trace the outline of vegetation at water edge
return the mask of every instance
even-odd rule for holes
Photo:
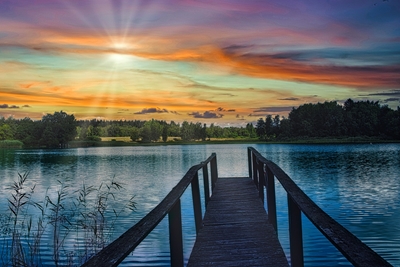
[[[111,240],[115,224],[122,212],[135,210],[135,203],[132,197],[124,206],[117,202],[116,195],[123,189],[123,185],[112,179],[108,184],[102,184],[97,188],[83,184],[80,189],[76,190],[69,186],[67,182],[59,182],[59,186],[55,193],[47,193],[42,201],[34,201],[35,185],[31,185],[28,180],[28,173],[18,175],[18,179],[9,187],[10,193],[8,200],[8,210],[0,214],[0,265],[5,266],[43,266],[44,249],[51,250],[51,256],[54,266],[79,266],[107,245]],[[48,244],[42,245],[45,237]],[[46,261],[48,265],[49,260],[47,255]]]

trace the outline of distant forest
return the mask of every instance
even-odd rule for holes
[[[384,140],[400,140],[400,107],[394,110],[385,105],[381,105],[377,102],[369,101],[355,101],[348,99],[342,106],[335,101],[313,104],[305,104],[291,110],[287,118],[278,115],[274,116],[268,115],[264,118],[260,118],[255,125],[249,123],[244,127],[221,127],[213,124],[209,125],[184,121],[180,123],[162,121],[153,119],[148,121],[136,120],[121,120],[117,121],[97,120],[76,120],[74,116],[61,111],[45,115],[41,120],[5,118],[0,118],[0,142],[17,140],[27,147],[65,147],[71,141],[100,141],[102,137],[124,137],[129,136],[132,141],[145,143],[154,142],[164,142],[171,141],[171,136],[176,141],[204,141],[216,138],[251,139],[259,139],[265,141],[286,141],[313,138],[346,138],[351,137],[372,138]]]

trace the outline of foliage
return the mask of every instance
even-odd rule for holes
[[[4,124],[0,126],[0,140],[8,140],[12,139],[13,135],[11,127],[7,124]]]
[[[76,121],[74,115],[69,115],[61,110],[60,112],[56,112],[52,115],[48,114],[42,117],[41,123],[42,127],[42,131],[41,138],[39,142],[43,145],[47,147],[65,147],[67,143],[75,138],[76,134]]]
[[[0,118],[0,139],[19,140],[26,146],[65,147],[67,143],[76,139],[80,141],[89,141],[84,144],[91,145],[100,141],[102,137],[128,137],[135,142],[151,143],[160,141],[167,142],[172,139],[176,142],[180,140],[188,142],[193,141],[204,141],[212,139],[249,139],[258,138],[264,141],[272,141],[330,137],[334,138],[349,137],[372,137],[389,140],[400,140],[400,107],[394,110],[385,105],[381,105],[377,102],[369,101],[354,101],[349,99],[342,105],[334,101],[314,104],[308,103],[292,109],[287,118],[276,115],[268,115],[264,118],[259,118],[255,125],[249,123],[244,127],[221,127],[213,123],[209,125],[185,121],[180,124],[173,121],[168,122],[153,119],[149,121],[131,120],[108,121],[104,120],[88,120],[76,121],[73,115],[69,115],[64,112],[56,112],[52,115],[46,115],[39,121],[33,121],[28,118],[18,120],[11,118]]]
[[[278,115],[273,119],[269,114],[265,120],[261,117],[257,122],[256,129],[258,137],[262,140],[270,140],[275,139],[279,140],[294,139],[320,138],[367,137],[373,137],[383,139],[400,140],[400,108],[393,110],[386,105],[382,106],[377,102],[367,101],[355,102],[349,98],[342,106],[335,101],[313,104],[311,103],[302,105],[297,108],[293,108],[288,117],[280,119]]]
[[[85,141],[93,141],[97,142],[101,141],[101,137],[92,135],[91,136],[87,136],[85,139]]]
[[[161,123],[153,119],[150,121],[146,121],[140,131],[140,137],[142,138],[142,142],[155,142],[159,140],[162,133],[162,128]]]
[[[0,143],[0,148],[22,148],[23,144],[21,141],[15,140],[1,140]]]
[[[130,131],[129,135],[132,141],[135,141],[139,139],[140,137],[140,133],[138,128],[133,126]]]

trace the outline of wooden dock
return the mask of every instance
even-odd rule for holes
[[[276,208],[275,181],[276,179],[287,192],[291,267],[304,267],[302,223],[301,219],[303,213],[310,221],[354,266],[371,267],[392,265],[328,215],[309,198],[279,166],[263,157],[255,148],[248,147],[249,178],[218,178],[216,154],[212,153],[210,157],[198,164],[191,167],[178,183],[158,205],[143,218],[119,237],[81,266],[86,267],[117,267],[168,214],[171,266],[178,267],[184,267],[184,256],[182,234],[181,197],[186,190],[190,186],[192,193],[193,207],[197,236],[195,244],[187,266],[289,266],[272,224],[277,225]],[[202,218],[199,179],[198,170],[202,170],[204,186],[204,202],[208,203],[204,219]],[[262,202],[265,196],[269,213],[269,219]],[[209,184],[212,188],[212,194],[210,199]]]
[[[202,228],[199,232],[187,266],[275,266],[289,266],[286,258],[273,227],[268,221],[268,217],[264,208],[253,180],[249,178],[219,178],[207,207]]]

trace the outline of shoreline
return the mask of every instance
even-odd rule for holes
[[[353,137],[351,138],[312,138],[308,139],[286,140],[282,140],[264,141],[256,139],[228,139],[230,140],[223,139],[219,140],[217,139],[213,140],[201,141],[188,141],[190,142],[180,141],[154,142],[150,143],[118,141],[74,141],[69,143],[69,148],[86,147],[101,147],[124,146],[156,146],[179,145],[197,145],[220,144],[227,144],[225,145],[234,144],[365,144],[388,143],[400,143],[400,140],[388,140],[373,138],[365,138]]]
[[[100,147],[136,146],[158,146],[181,145],[198,145],[221,144],[278,144],[351,144],[367,144],[390,143],[400,143],[400,140],[389,140],[376,138],[356,137],[346,137],[344,138],[310,138],[279,140],[275,140],[265,141],[257,139],[217,139],[202,141],[178,141],[156,142],[147,143],[115,140],[111,141],[72,141],[68,143],[68,148]],[[7,145],[3,146],[1,141],[0,143],[0,149],[47,149],[43,147],[26,147],[22,146],[22,142],[7,142]],[[15,143],[15,146],[11,145]]]

